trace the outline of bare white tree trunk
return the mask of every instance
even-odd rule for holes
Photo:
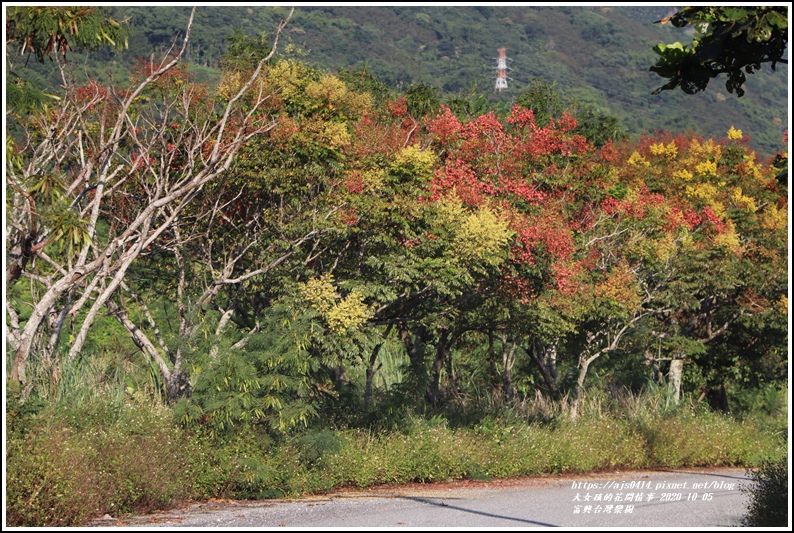
[[[677,406],[680,402],[682,377],[683,369],[684,359],[680,357],[674,357],[670,362],[669,378],[670,378],[673,389],[674,402]]]
[[[57,236],[57,228],[41,228],[36,203],[25,189],[42,176],[60,171],[70,156],[83,164],[65,189],[65,197],[73,198],[72,207],[77,208],[86,201],[85,242],[76,256],[68,255],[44,283],[44,292],[35,299],[30,317],[20,332],[17,312],[13,309],[7,340],[15,349],[10,378],[25,382],[27,361],[46,319],[64,293],[69,292],[74,302],[66,315],[75,316],[89,301],[93,301],[69,354],[73,357],[82,350],[89,330],[103,308],[119,310],[110,298],[124,280],[128,270],[146,248],[174,226],[180,213],[203,187],[228,170],[234,158],[246,141],[273,128],[275,123],[259,111],[262,103],[270,97],[261,90],[250,92],[265,64],[274,54],[281,34],[292,13],[278,26],[271,52],[260,61],[250,78],[227,103],[219,119],[209,114],[202,123],[196,120],[187,86],[181,96],[152,108],[146,131],[141,135],[139,126],[148,119],[137,110],[134,117],[130,110],[145,90],[178,64],[186,51],[194,10],[180,51],[151,69],[146,78],[129,93],[96,95],[86,102],[66,97],[53,122],[40,123],[39,130],[51,133],[36,145],[30,143],[19,151],[20,160],[8,166],[7,184],[16,196],[12,204],[19,210],[11,214],[11,226],[17,235],[7,270],[7,281],[16,281],[21,275],[37,276],[26,271],[32,259],[45,256],[42,249]],[[145,195],[141,211],[115,236],[102,245],[96,236],[102,201],[123,193],[123,187],[132,184],[137,179]],[[169,118],[176,118],[182,129],[180,150],[185,159],[183,168],[173,169],[175,150],[158,162],[147,157],[151,153],[163,153],[164,131]],[[85,117],[91,107],[102,104],[117,114],[112,128],[101,124],[98,141],[91,141]],[[164,376],[171,372],[153,344],[133,325],[128,327],[135,341],[157,362]],[[86,154],[86,142],[95,143],[91,155]],[[129,319],[122,314],[116,317],[126,326]],[[251,94],[255,97],[243,105],[243,96]],[[122,140],[136,149],[122,148]]]

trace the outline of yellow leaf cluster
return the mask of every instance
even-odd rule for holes
[[[418,144],[403,148],[396,156],[394,162],[397,167],[407,168],[411,168],[425,172],[430,172],[437,161],[437,156],[432,150],[422,150]]]
[[[242,78],[240,72],[224,72],[221,77],[218,87],[218,95],[222,98],[227,100],[233,97],[243,86]]]
[[[664,145],[664,143],[660,143],[654,144],[650,146],[650,150],[653,155],[660,156],[665,158],[669,160],[673,160],[677,157],[678,153],[678,148],[676,144],[671,141],[668,145]]]
[[[732,125],[731,127],[727,133],[728,139],[731,140],[739,140],[743,138],[743,135],[742,130],[736,129]]]
[[[366,190],[370,192],[376,192],[381,190],[383,186],[385,178],[385,172],[381,169],[374,169],[361,172],[361,179]]]
[[[634,186],[629,186],[626,191],[624,198],[625,201],[633,203],[637,202],[640,196],[640,192],[638,188]]]
[[[757,209],[754,198],[744,195],[741,187],[737,187],[733,189],[732,198],[736,206],[737,207],[746,210],[750,212],[755,212]]]
[[[695,169],[696,173],[702,176],[716,175],[717,171],[717,163],[712,161],[705,161],[696,164]]]
[[[744,156],[744,161],[747,171],[752,178],[756,181],[762,183],[766,181],[764,176],[762,167],[756,163],[755,157],[752,153]]]
[[[788,226],[788,217],[787,210],[785,206],[779,209],[776,205],[772,204],[765,208],[761,217],[760,224],[762,228],[772,231],[784,229]]]
[[[685,234],[680,240],[681,250],[685,252],[689,252],[696,249],[696,243],[692,235],[693,234]]]
[[[715,215],[722,217],[726,214],[726,209],[723,203],[718,200],[719,190],[715,186],[710,183],[699,183],[695,185],[688,185],[685,190],[687,196],[704,200],[711,208]],[[724,185],[724,183],[720,183],[720,185]]]
[[[328,146],[332,148],[337,148],[349,145],[353,140],[344,123],[334,122],[325,122],[322,135]]]
[[[370,315],[370,309],[363,301],[363,296],[355,292],[351,292],[347,297],[341,300],[325,313],[325,318],[330,329],[338,334],[343,333],[349,329],[354,329],[360,327],[367,319]]]
[[[280,91],[281,96],[288,99],[303,94],[308,72],[307,67],[295,61],[281,59],[277,61],[265,72],[260,74],[258,79],[265,87],[254,84],[249,90],[249,94],[257,94],[261,88],[266,92]],[[223,72],[218,88],[218,94],[225,99],[233,97],[249,79],[247,73],[236,71]]]
[[[665,263],[673,257],[679,248],[673,235],[669,233],[665,233],[664,236],[655,243],[655,255],[657,260],[663,263]]]
[[[438,213],[441,223],[447,225],[457,227],[466,214],[466,210],[461,199],[454,192],[448,195],[438,203]]]
[[[713,242],[715,245],[732,251],[740,251],[741,247],[739,236],[736,231],[732,221],[729,218],[726,222],[726,230],[714,237]]]
[[[305,120],[297,139],[302,144],[306,146],[310,146],[314,144],[320,144],[324,147],[331,148],[338,148],[349,145],[352,141],[352,137],[348,131],[347,127],[344,123],[327,121],[316,117]]]
[[[645,159],[636,151],[630,155],[627,161],[628,164],[634,166],[649,166],[650,162]]]
[[[371,96],[366,93],[359,94],[349,91],[345,83],[334,75],[327,74],[318,81],[312,81],[308,83],[304,89],[304,95],[308,98],[322,102],[336,108],[341,108],[346,110],[355,111],[357,115],[372,106]]]
[[[345,298],[341,298],[334,290],[334,277],[330,274],[325,274],[317,278],[310,280],[303,284],[302,291],[304,297],[314,309],[318,311],[326,321],[329,327],[334,333],[341,334],[351,328],[356,328],[362,325],[371,314],[369,307],[363,301],[363,296],[353,291]]]
[[[332,75],[325,75],[318,81],[309,82],[304,89],[304,94],[308,97],[314,99],[324,99],[330,102],[336,102],[344,99],[348,92],[346,85],[339,79]]]
[[[720,159],[722,155],[722,150],[720,146],[711,139],[702,144],[696,139],[693,139],[687,151],[687,156],[694,162],[701,160],[708,159],[716,161]]]
[[[312,279],[303,284],[302,289],[303,296],[310,304],[314,308],[321,313],[325,313],[333,307],[335,301],[336,295],[333,285],[334,280],[332,274],[324,274],[318,278]]]
[[[482,207],[475,213],[469,214],[462,222],[453,241],[453,247],[463,261],[478,260],[483,260],[487,263],[493,265],[499,264],[503,260],[504,254],[500,253],[505,249],[513,233],[508,226],[508,222],[499,218],[495,213],[486,207]]]
[[[716,201],[716,198],[718,194],[717,188],[713,185],[709,183],[699,183],[695,185],[686,186],[686,194],[691,197],[698,198],[705,200],[710,204]]]
[[[267,73],[268,84],[275,89],[280,89],[282,98],[291,99],[302,94],[304,89],[303,84],[299,82],[304,78],[307,73],[305,67],[295,61],[282,59],[273,64]]]
[[[710,177],[716,175],[717,171],[717,165],[716,161],[720,160],[722,153],[722,148],[711,139],[702,144],[697,139],[693,139],[685,153],[679,159],[682,168],[673,175],[683,181],[690,181],[692,178],[692,171],[682,169],[694,169],[694,174],[703,177]]]
[[[637,280],[627,263],[621,262],[604,282],[596,285],[594,294],[597,298],[608,299],[616,303],[625,310],[632,310],[638,308],[641,302],[640,292],[637,284]]]

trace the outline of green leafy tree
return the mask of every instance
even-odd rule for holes
[[[527,87],[516,99],[515,103],[533,111],[536,123],[544,127],[548,125],[551,119],[560,119],[565,112],[571,112],[577,121],[576,133],[582,135],[597,147],[601,147],[609,141],[618,141],[626,136],[625,129],[617,117],[599,110],[592,105],[579,103],[574,100],[565,99],[557,87],[556,82],[548,83],[541,78],[535,77],[529,83]]]
[[[75,49],[92,49],[97,47],[110,45],[120,50],[127,46],[128,29],[126,23],[117,21],[105,15],[101,8],[89,6],[52,6],[44,7],[36,6],[22,7],[18,6],[8,8],[6,24],[6,44],[19,47],[18,54],[33,53],[39,61],[43,61],[45,56],[57,55],[64,56],[69,51]]]
[[[649,70],[670,81],[653,92],[657,94],[664,90],[673,90],[680,86],[685,93],[692,94],[705,90],[710,80],[722,74],[727,74],[726,89],[740,97],[746,92],[742,87],[746,80],[746,74],[751,74],[760,69],[762,63],[770,63],[773,71],[778,63],[788,64],[783,57],[787,50],[789,6],[729,7],[697,7],[685,7],[675,14],[658,22],[663,23],[669,22],[679,28],[693,26],[696,32],[690,47],[679,42],[667,45],[659,44],[653,49],[661,58]]]
[[[269,308],[263,318],[263,331],[249,336],[245,351],[224,349],[219,355],[206,351],[193,360],[191,398],[181,398],[175,406],[175,416],[183,425],[203,428],[213,437],[240,435],[247,431],[284,432],[299,424],[308,425],[310,419],[316,415],[313,397],[318,394],[317,384],[323,382],[315,376],[320,361],[307,352],[312,329],[307,315],[297,315],[284,306]]]
[[[6,81],[6,99],[10,111],[26,112],[56,98],[56,95],[45,93],[44,84],[29,77],[23,78],[15,70],[18,60],[32,53],[40,63],[47,57],[60,62],[65,60],[67,52],[75,50],[91,50],[107,46],[122,50],[128,46],[129,27],[126,21],[118,21],[108,15],[100,8],[93,6],[14,6],[7,9],[6,27],[7,63],[9,67],[9,75]]]
[[[548,83],[541,78],[535,77],[529,82],[524,90],[515,100],[515,104],[533,111],[537,124],[542,127],[546,126],[552,118],[557,118],[561,115],[565,108],[564,103],[556,87],[556,82]]]

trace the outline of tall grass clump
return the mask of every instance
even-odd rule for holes
[[[685,411],[675,416],[652,415],[647,417],[642,421],[641,432],[645,438],[650,466],[667,468],[705,466],[733,466],[756,465],[774,450],[779,449],[779,444],[773,435],[759,434],[758,426],[748,421],[737,421],[725,415],[706,411],[695,415]]]
[[[736,416],[712,410],[704,403],[695,402],[692,398],[683,399],[680,403],[673,402],[671,390],[665,387],[650,386],[637,393],[626,389],[615,389],[597,393],[586,399],[583,412],[591,418],[611,417],[623,421],[631,427],[635,438],[644,443],[647,468],[663,467],[668,468],[703,466],[758,466],[764,459],[777,458],[785,448],[786,420],[779,412],[774,414],[764,413],[753,416]]]
[[[650,393],[594,394],[583,403],[580,416],[574,421],[562,415],[538,417],[538,410],[530,403],[513,407],[509,416],[486,415],[474,427],[450,426],[442,415],[429,419],[415,418],[393,431],[357,429],[342,431],[337,451],[325,455],[313,465],[313,477],[326,480],[325,486],[350,486],[363,487],[380,484],[442,481],[450,479],[489,479],[561,473],[581,473],[601,470],[709,466],[750,466],[780,455],[785,446],[774,433],[760,434],[758,420],[739,420],[704,408],[693,410],[690,404],[673,405],[666,401],[664,389]],[[532,414],[534,422],[515,420],[518,411]]]
[[[645,464],[643,443],[634,436],[628,426],[619,421],[604,419],[578,422],[555,427],[539,425],[505,425],[490,423],[473,428],[450,428],[443,424],[428,426],[418,425],[408,433],[398,432],[375,434],[363,430],[347,431],[344,445],[339,452],[325,459],[322,468],[337,486],[352,486],[363,487],[380,484],[395,484],[411,482],[432,482],[463,479],[486,481],[491,479],[565,472],[582,472],[617,467],[626,468],[641,467]]]
[[[113,516],[126,512],[143,512],[175,503],[192,496],[189,465],[186,459],[187,444],[183,433],[172,424],[172,417],[166,408],[128,403],[119,404],[111,399],[98,397],[76,405],[44,406],[39,412],[28,415],[17,408],[13,423],[7,427],[6,478],[7,525],[16,526],[75,526],[84,524],[93,517],[109,514]]]

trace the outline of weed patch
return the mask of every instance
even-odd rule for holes
[[[111,403],[104,405],[87,404],[69,409],[44,409],[15,415],[7,441],[7,524],[15,526],[77,526],[104,514],[141,513],[174,505],[186,499],[228,498],[249,499],[293,497],[337,488],[467,479],[482,480],[560,473],[581,473],[609,469],[671,468],[701,466],[754,466],[782,457],[786,442],[775,432],[760,431],[772,422],[763,417],[740,420],[706,411],[696,414],[686,410],[655,412],[638,409],[628,416],[616,416],[608,412],[589,411],[575,421],[558,418],[552,423],[534,423],[488,418],[474,427],[450,427],[443,417],[406,419],[396,430],[337,429],[310,429],[290,435],[272,435],[250,431],[223,439],[176,427],[169,408]],[[775,479],[769,466],[760,475]]]

